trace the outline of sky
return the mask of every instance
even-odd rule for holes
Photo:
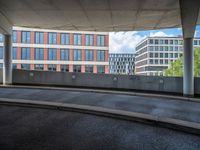
[[[120,32],[110,32],[109,35],[109,52],[112,53],[134,53],[136,44],[145,38],[145,37],[152,36],[156,37],[157,36],[171,36],[169,37],[176,36],[182,36],[182,29],[180,28],[175,28],[171,29],[153,30],[142,31],[138,31]],[[200,26],[197,26],[196,29],[195,33],[195,37],[200,37]]]

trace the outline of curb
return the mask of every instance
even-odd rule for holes
[[[135,92],[121,91],[114,90],[104,89],[106,90],[100,89],[96,89],[84,88],[80,88],[58,87],[40,86],[35,86],[17,85],[0,85],[0,87],[7,88],[22,88],[33,89],[50,90],[60,90],[67,91],[84,92],[92,92],[96,93],[113,94],[123,95],[138,96],[150,97],[157,98],[171,98],[168,100],[178,100],[187,101],[200,102],[200,98],[196,98],[180,96],[176,95],[166,95],[162,94],[146,93]]]
[[[125,120],[138,122],[147,124],[154,125],[176,130],[181,131],[192,134],[200,135],[200,123],[191,122],[187,121],[170,118],[164,117],[155,116],[147,114],[120,110],[106,108],[94,106],[82,105],[74,104],[70,104],[58,102],[35,101],[34,100],[14,99],[0,98],[0,105],[15,106],[32,108],[36,108],[47,109],[65,111],[69,111],[88,114],[106,117],[110,117],[112,118]]]

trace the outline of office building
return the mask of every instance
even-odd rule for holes
[[[183,39],[180,37],[147,37],[139,43],[137,44],[136,49],[135,67],[135,71],[136,75],[163,75],[163,70],[167,69],[171,62],[173,62],[177,60],[177,58],[181,57],[183,52]],[[195,40],[194,38],[194,48],[200,46],[200,39],[196,38]]]
[[[33,70],[56,71],[71,72],[94,73],[109,73],[109,64],[108,60],[109,42],[108,32],[71,31],[54,30],[38,29],[32,28],[14,27],[12,37],[13,42],[12,47],[13,68],[20,69]],[[3,37],[1,34],[0,39],[0,62],[2,68],[3,59]]]
[[[110,74],[126,74],[133,75],[134,73],[135,64],[134,66],[135,59],[135,55],[133,54],[116,54],[112,53],[114,54],[109,54],[109,66]]]

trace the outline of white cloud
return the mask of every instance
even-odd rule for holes
[[[133,32],[111,32],[109,35],[109,42],[110,40],[109,48],[109,52],[112,53],[134,53],[135,51],[135,47],[137,43],[141,41],[144,37],[141,36],[137,34],[139,32],[135,31],[131,31]]]
[[[152,37],[173,37],[175,35],[170,34],[166,34],[166,33],[162,31],[157,31],[159,32],[151,32],[150,35]]]

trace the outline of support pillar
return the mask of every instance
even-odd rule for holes
[[[184,66],[183,83],[183,94],[186,96],[193,96],[194,94],[194,58],[193,60],[194,56],[193,43],[193,38],[184,38]]]
[[[4,60],[3,67],[3,84],[6,85],[12,84],[12,49],[11,51],[12,47],[12,42],[11,35],[9,34],[5,34],[4,37],[4,57],[3,62]]]

